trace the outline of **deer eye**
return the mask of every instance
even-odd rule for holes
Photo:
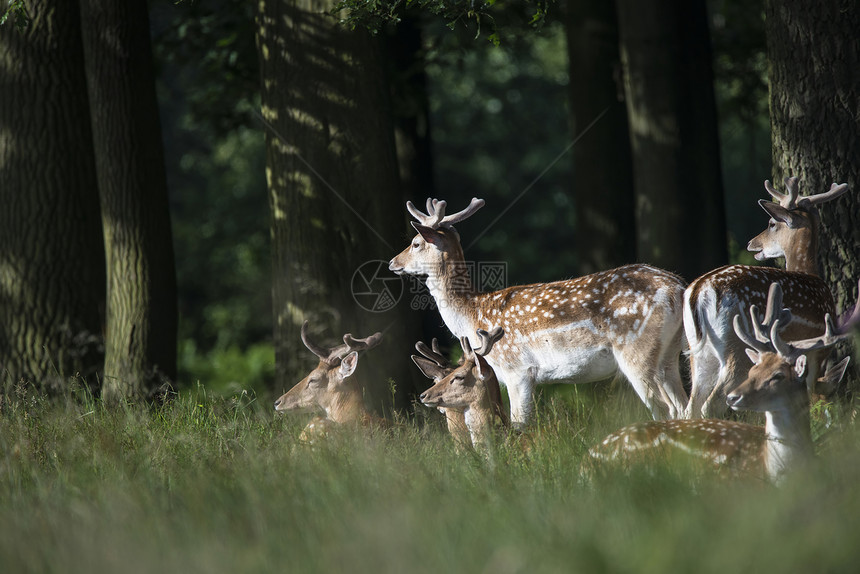
[[[776,221],[772,219],[771,219],[769,223],[769,226],[771,230],[776,229],[777,225]]]
[[[414,243],[413,241],[412,247],[413,249],[417,249],[420,247],[420,243],[419,241],[415,241]]]

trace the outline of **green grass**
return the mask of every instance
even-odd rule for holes
[[[497,445],[490,462],[476,455],[458,454],[436,418],[420,424],[407,421],[400,431],[367,435],[340,434],[313,450],[295,443],[307,416],[275,416],[268,401],[241,394],[228,398],[207,397],[203,388],[184,392],[165,408],[108,410],[86,397],[52,403],[21,388],[6,393],[0,418],[0,565],[3,572],[588,572],[854,572],[860,562],[860,508],[858,431],[846,414],[840,429],[822,436],[820,461],[777,488],[754,482],[694,481],[683,472],[603,476],[598,484],[582,483],[578,464],[588,446],[608,431],[645,413],[623,389],[579,386],[562,393],[544,393],[534,431],[534,447],[526,455],[514,442]]]

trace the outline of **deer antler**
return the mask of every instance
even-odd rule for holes
[[[767,191],[777,202],[781,206],[786,209],[795,209],[797,206],[797,201],[799,193],[798,177],[789,177],[784,180],[788,194],[783,194],[779,192],[774,188],[769,180],[765,180],[764,184]]]
[[[491,350],[495,343],[504,336],[504,330],[499,325],[489,332],[479,328],[476,332],[481,340],[481,346],[473,351],[474,353],[485,357]]]
[[[346,334],[342,337],[349,351],[357,351],[368,350],[374,347],[380,343],[383,336],[380,331],[362,339],[356,339],[350,334]]]
[[[310,338],[308,331],[309,321],[305,320],[301,328],[301,338],[304,344],[308,349],[322,360],[330,365],[337,365],[344,356],[352,351],[364,351],[374,347],[380,343],[382,339],[382,333],[378,332],[364,339],[356,339],[350,334],[344,334],[343,339],[345,344],[330,348],[323,347],[313,342]]]
[[[848,189],[847,183],[839,184],[833,183],[828,191],[813,195],[800,197],[799,192],[799,186],[797,177],[785,178],[786,189],[789,191],[787,195],[781,193],[775,190],[769,181],[765,180],[765,187],[769,194],[784,208],[789,210],[799,208],[806,209],[835,199],[845,193]]]
[[[758,308],[754,305],[750,307],[749,313],[754,335],[750,335],[749,326],[744,317],[742,322],[742,314],[737,314],[733,319],[734,329],[739,338],[750,347],[760,352],[770,352],[773,333],[785,327],[791,320],[792,316],[790,311],[782,306],[783,292],[779,283],[773,282],[769,288],[765,312],[763,320],[758,320]]]
[[[830,314],[825,314],[825,331],[823,335],[807,339],[789,342],[782,340],[779,334],[780,329],[790,320],[790,312],[785,308],[769,327],[769,336],[766,331],[768,315],[772,318],[775,313],[773,307],[779,307],[773,304],[772,297],[778,284],[773,282],[769,293],[765,324],[759,323],[751,307],[751,319],[757,336],[751,337],[741,325],[740,315],[735,315],[733,321],[736,333],[747,345],[761,352],[775,352],[785,359],[794,362],[799,356],[821,348],[832,346],[842,340],[851,337],[853,328],[860,323],[860,301],[856,304],[852,314],[837,329]],[[781,306],[781,289],[777,294]]]
[[[427,346],[424,342],[420,341],[416,343],[415,348],[425,358],[433,362],[438,366],[443,368],[447,368],[451,366],[449,360],[440,352],[437,339],[433,338],[431,342],[432,348]]]
[[[848,189],[847,183],[839,184],[833,183],[828,191],[822,193],[800,198],[798,202],[798,207],[806,208],[812,206],[821,204],[832,200],[844,194]]]
[[[314,343],[309,337],[308,330],[309,321],[305,320],[302,325],[301,330],[301,339],[305,346],[314,354],[324,361],[331,364],[333,352],[336,348],[325,348]]]
[[[476,198],[472,198],[470,204],[462,211],[446,216],[445,211],[447,204],[444,200],[440,200],[428,198],[426,204],[427,213],[424,213],[417,209],[411,201],[407,201],[407,209],[410,213],[420,224],[433,229],[437,229],[440,227],[446,227],[451,228],[454,224],[464,220],[472,215],[485,204],[484,200]]]

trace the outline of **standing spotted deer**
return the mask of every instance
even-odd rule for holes
[[[809,398],[806,385],[807,354],[830,347],[850,335],[850,331],[860,320],[860,304],[856,305],[852,318],[840,329],[836,331],[828,314],[825,318],[826,329],[824,335],[800,341],[785,342],[780,333],[783,321],[791,319],[787,310],[780,311],[782,294],[776,282],[770,290],[764,322],[759,321],[755,307],[749,308],[754,332],[740,322],[740,315],[735,315],[732,326],[745,345],[752,365],[743,381],[728,394],[726,399],[728,406],[735,410],[745,410],[765,413],[765,427],[720,419],[652,421],[627,426],[609,435],[589,451],[590,458],[585,470],[589,471],[606,464],[624,466],[659,463],[672,456],[688,456],[719,472],[733,476],[762,478],[778,483],[785,474],[813,455],[813,444],[810,432]],[[849,361],[848,356],[828,370],[822,379],[825,383],[835,386],[843,376]]]
[[[787,327],[783,337],[790,340],[810,337],[823,332],[825,326],[822,319],[826,314],[835,312],[835,305],[829,288],[817,274],[817,254],[819,219],[816,206],[835,199],[847,191],[847,184],[833,184],[827,192],[810,196],[800,196],[797,178],[787,178],[786,182],[787,194],[779,193],[767,180],[764,187],[778,203],[760,200],[759,204],[771,217],[767,229],[751,240],[748,246],[758,260],[785,256],[786,269],[740,265],[725,266],[705,274],[692,282],[684,292],[684,328],[690,351],[692,390],[685,416],[690,418],[720,416],[726,412],[725,394],[742,381],[751,366],[743,344],[732,329],[731,318],[746,306],[764,304],[769,284],[777,281],[783,289],[786,305],[792,309],[793,320]],[[821,364],[829,352],[827,347],[808,356],[807,381],[809,391],[813,392]]]
[[[498,417],[503,427],[508,427],[508,419],[501,407],[501,399],[499,385],[494,371],[488,364],[485,357],[496,343],[505,333],[498,327],[491,332],[478,330],[477,335],[482,344],[473,350],[467,337],[462,337],[460,342],[463,350],[463,359],[459,365],[450,369],[441,379],[435,380],[435,384],[420,395],[422,403],[431,407],[444,408],[446,413],[453,411],[462,413],[473,446],[478,449],[486,450],[490,444],[494,420]]]
[[[409,201],[406,207],[417,221],[413,226],[418,233],[407,248],[391,260],[389,268],[397,274],[426,275],[426,284],[447,327],[456,337],[468,337],[472,346],[478,346],[476,331],[501,326],[506,337],[485,359],[508,389],[513,424],[520,427],[528,423],[533,407],[533,392],[536,384],[552,382],[591,382],[624,375],[655,418],[675,417],[682,413],[687,400],[678,370],[681,340],[683,281],[677,275],[643,264],[630,265],[565,281],[509,287],[496,292],[480,293],[472,286],[459,237],[453,225],[468,218],[484,205],[483,200],[473,198],[469,206],[460,212],[446,216],[446,202],[427,199],[427,213],[422,213]]]
[[[359,376],[355,376],[360,351],[366,351],[381,343],[382,333],[376,333],[364,339],[357,339],[348,334],[343,336],[344,344],[331,348],[322,347],[314,343],[308,335],[308,322],[304,321],[301,330],[301,338],[306,347],[319,358],[319,363],[309,374],[273,403],[277,412],[322,410],[326,415],[312,419],[301,433],[300,442],[311,443],[317,438],[323,437],[336,425],[353,425],[368,426],[377,424],[384,425],[385,421],[371,414],[365,405],[363,393],[364,383]]]

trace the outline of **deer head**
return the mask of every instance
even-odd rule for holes
[[[310,373],[287,392],[275,401],[275,409],[279,411],[323,409],[330,419],[340,423],[346,417],[354,415],[357,410],[362,410],[361,390],[351,377],[357,368],[359,351],[365,351],[381,343],[382,333],[376,333],[364,339],[357,339],[348,334],[343,336],[344,344],[327,349],[312,342],[308,335],[308,322],[304,321],[301,330],[302,340],[306,347],[319,358],[319,363]]]
[[[848,188],[847,184],[832,184],[829,191],[811,196],[800,196],[798,178],[793,177],[785,179],[786,194],[779,193],[769,181],[765,181],[765,188],[777,203],[759,199],[759,204],[771,217],[767,228],[748,243],[748,250],[755,253],[755,258],[760,261],[786,256],[786,269],[817,273],[815,266],[815,252],[817,248],[818,216],[816,206],[835,199],[846,192]]]
[[[467,338],[463,336],[460,340],[463,351],[463,361],[429,389],[420,395],[420,399],[426,406],[457,409],[461,410],[481,406],[488,409],[492,409],[493,398],[490,394],[491,382],[498,388],[493,370],[483,357],[489,353],[493,346],[505,334],[500,326],[489,332],[482,330],[477,331],[481,344],[479,348],[473,350]]]
[[[746,379],[727,396],[727,404],[734,410],[774,411],[804,410],[808,408],[809,400],[805,379],[808,353],[819,349],[831,347],[840,341],[850,337],[852,329],[860,322],[860,304],[856,305],[852,314],[837,330],[829,313],[825,318],[826,329],[823,335],[807,339],[790,342],[784,341],[780,335],[781,325],[791,319],[787,309],[777,312],[782,303],[782,292],[778,283],[773,283],[769,291],[764,323],[759,320],[755,307],[750,307],[751,333],[747,325],[741,323],[741,315],[734,315],[733,324],[736,334],[749,347],[746,352],[753,364]],[[820,381],[832,386],[840,381],[851,358],[847,357],[826,371]]]
[[[389,267],[391,271],[400,274],[443,276],[447,274],[451,266],[463,261],[463,254],[459,236],[453,225],[468,218],[484,205],[484,200],[473,198],[468,207],[461,211],[450,215],[445,215],[447,202],[428,198],[426,206],[427,213],[420,212],[411,202],[407,202],[407,209],[418,222],[411,223],[418,233],[407,248],[391,260]]]

